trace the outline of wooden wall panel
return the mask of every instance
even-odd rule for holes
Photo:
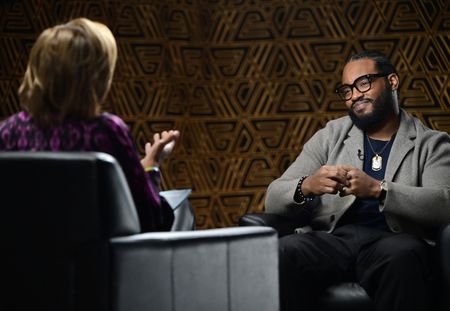
[[[4,118],[20,109],[17,97],[17,89],[25,69],[28,53],[36,37],[43,29],[79,16],[85,16],[107,24],[116,36],[119,48],[119,59],[113,87],[105,108],[119,115],[128,123],[141,153],[143,144],[157,131],[172,128],[181,130],[182,138],[172,157],[164,165],[164,188],[193,187],[191,201],[196,210],[198,228],[233,226],[243,213],[263,210],[265,190],[269,182],[281,174],[295,158],[308,138],[329,120],[346,114],[345,107],[333,91],[340,78],[344,58],[361,49],[377,49],[386,53],[397,66],[401,77],[400,104],[432,128],[450,132],[450,0],[349,1],[341,0],[300,1],[244,0],[131,0],[125,1],[113,0],[57,1],[34,0],[20,1],[4,0],[0,6],[0,119]]]

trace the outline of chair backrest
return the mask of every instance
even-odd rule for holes
[[[30,306],[34,309],[59,310],[107,310],[108,293],[109,243],[111,237],[131,235],[140,231],[139,223],[132,198],[125,178],[120,166],[112,156],[103,153],[87,152],[0,152],[0,172],[1,210],[0,225],[6,263],[4,270],[9,287],[8,298],[0,303],[5,304],[6,310],[18,310]]]

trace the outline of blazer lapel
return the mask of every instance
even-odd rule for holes
[[[393,145],[390,152],[388,163],[386,169],[385,179],[391,182],[407,153],[414,148],[414,140],[416,137],[416,132],[414,122],[412,118],[408,114],[401,110],[401,115],[400,126],[395,138]]]
[[[386,169],[385,179],[391,182],[407,153],[414,147],[414,140],[416,137],[416,132],[413,119],[401,109],[400,114],[400,126],[395,138],[389,157],[388,163]],[[364,161],[360,160],[358,156],[360,150],[362,154],[364,151],[363,141],[364,142],[363,132],[353,125],[349,131],[346,139],[344,140],[345,148],[347,152],[347,156],[348,164],[360,169],[363,169]]]
[[[360,169],[364,169],[363,168],[364,161],[359,158],[359,155],[364,153],[364,148],[363,143],[364,139],[363,136],[363,132],[356,127],[357,126],[352,126],[349,132],[347,137],[344,141],[345,146],[349,163],[345,163]]]

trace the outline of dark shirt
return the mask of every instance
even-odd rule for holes
[[[379,210],[379,203],[377,199],[361,199],[357,198],[353,204],[345,213],[338,222],[337,226],[341,226],[347,224],[357,224],[377,228],[384,230],[390,231],[390,230],[386,222],[384,214]],[[364,162],[363,171],[372,177],[378,180],[383,180],[384,178],[389,156],[395,137],[394,136],[388,144],[388,146],[386,141],[382,141],[371,139],[365,135],[364,144]],[[372,159],[376,154],[372,151],[379,152],[384,150],[378,155],[382,157],[382,168],[378,171],[374,171],[372,168]],[[369,139],[373,149],[370,147],[368,139]]]
[[[141,165],[139,155],[130,135],[127,125],[117,116],[107,113],[102,113],[97,117],[90,120],[66,120],[46,128],[39,127],[27,112],[22,111],[8,118],[0,123],[0,151],[90,151],[105,152],[116,158],[123,170],[134,200],[141,226],[142,232],[169,230],[173,221],[173,210],[159,197],[159,176],[151,176],[160,173],[156,172],[146,174]]]

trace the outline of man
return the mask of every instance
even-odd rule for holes
[[[423,239],[433,239],[436,229],[450,221],[450,136],[446,133],[430,130],[398,106],[397,92],[399,85],[399,78],[394,67],[384,55],[371,51],[365,51],[350,58],[343,69],[342,84],[336,90],[347,106],[349,116],[331,121],[305,144],[302,152],[282,176],[269,185],[266,200],[266,212],[294,216],[307,212],[311,214],[310,225],[299,230],[303,234],[293,234],[280,239],[280,271],[282,306],[283,310],[314,310],[314,293],[334,283],[350,280],[357,280],[373,300],[377,311],[397,310],[428,310],[430,302],[431,248]]]

